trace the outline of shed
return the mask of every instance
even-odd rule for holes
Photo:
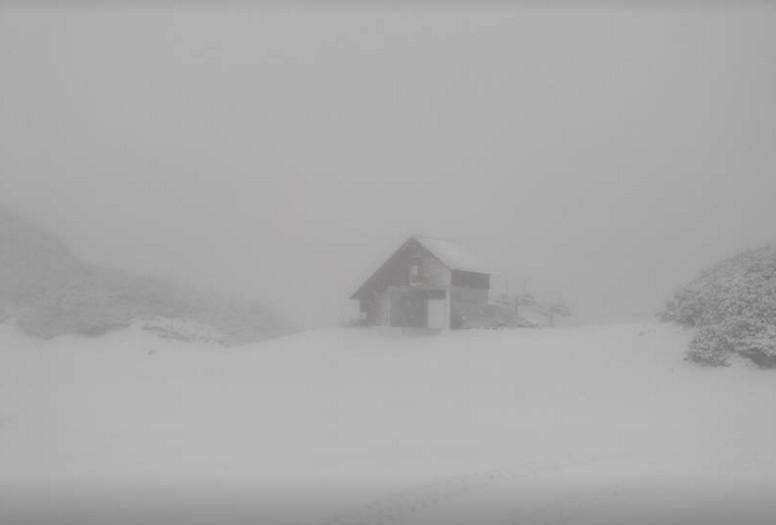
[[[362,320],[366,325],[401,327],[442,331],[466,326],[467,320],[477,318],[479,313],[488,311],[489,294],[492,272],[473,255],[454,241],[412,234],[352,295],[351,299],[358,301]]]

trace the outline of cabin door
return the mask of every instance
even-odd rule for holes
[[[442,330],[447,328],[447,303],[446,299],[435,299],[429,298],[427,301],[427,324],[428,328]]]

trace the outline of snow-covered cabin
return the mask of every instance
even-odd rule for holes
[[[359,302],[362,319],[368,325],[375,325],[440,330],[463,327],[470,320],[482,315],[488,308],[492,272],[458,244],[452,241],[417,235],[413,235],[400,246],[355,292],[350,298]]]

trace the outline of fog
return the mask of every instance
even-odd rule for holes
[[[776,12],[770,9],[637,8],[616,11],[600,6],[570,12],[493,4],[487,8],[387,6],[359,11],[349,4],[317,10],[310,7],[251,9],[239,2],[197,11],[79,9],[0,9],[0,201],[28,212],[61,234],[84,259],[176,277],[204,287],[266,301],[305,327],[330,325],[348,316],[348,295],[412,232],[452,238],[479,254],[514,287],[565,299],[581,323],[652,317],[677,286],[720,258],[776,239]]]

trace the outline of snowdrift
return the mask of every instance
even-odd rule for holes
[[[690,334],[669,325],[649,324],[506,331],[461,331],[433,337],[403,337],[368,329],[344,329],[304,333],[232,348],[162,339],[136,327],[97,338],[70,336],[44,341],[26,338],[10,326],[0,326],[0,482],[6,495],[26,490],[29,498],[12,498],[20,514],[43,486],[52,505],[77,489],[111,490],[114,497],[150,487],[200,487],[209,498],[246,489],[250,503],[269,509],[274,504],[297,513],[291,523],[386,523],[390,514],[393,523],[456,522],[446,511],[478,497],[482,501],[516,487],[529,499],[504,498],[515,503],[513,513],[540,505],[556,523],[581,523],[580,518],[564,520],[562,500],[593,505],[606,492],[594,491],[580,500],[557,494],[554,501],[538,494],[540,487],[608,487],[609,492],[628,485],[700,487],[706,484],[776,488],[776,410],[776,384],[772,373],[741,364],[723,369],[700,368],[682,359]],[[327,494],[341,486],[340,499]]]

